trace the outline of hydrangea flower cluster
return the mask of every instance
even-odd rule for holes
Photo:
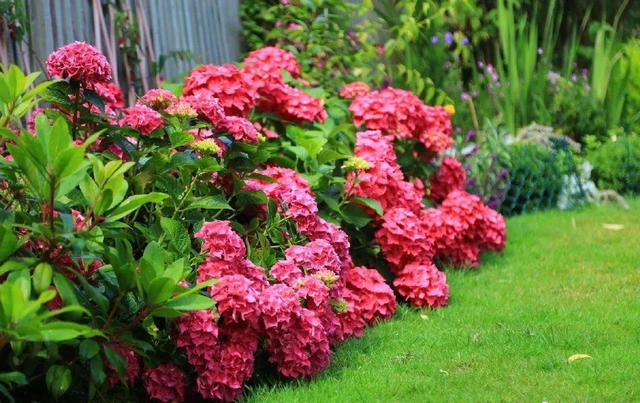
[[[435,201],[443,201],[438,208],[425,208],[422,202],[424,194],[419,182],[413,184],[404,180],[404,176],[397,162],[393,146],[393,137],[378,130],[357,133],[355,156],[366,160],[371,168],[349,173],[347,190],[352,195],[375,199],[384,207],[384,215],[377,219],[376,239],[389,266],[396,276],[393,282],[399,294],[416,306],[440,307],[446,305],[448,300],[448,288],[445,275],[433,265],[434,257],[461,266],[478,266],[481,249],[501,250],[504,246],[505,238],[504,221],[500,215],[486,206],[476,197],[461,190],[465,183],[464,170],[456,160],[445,156],[439,171],[431,178],[430,197]]]
[[[390,87],[377,91],[373,91],[356,96],[353,99],[349,108],[351,110],[354,124],[358,127],[362,126],[370,130],[380,130],[386,135],[391,135],[398,139],[412,139],[423,144],[428,151],[438,154],[453,145],[451,117],[444,107],[430,107],[425,105],[411,92]]]
[[[247,260],[245,243],[233,230],[228,221],[204,222],[195,237],[201,239],[205,261],[197,269],[197,281],[218,280],[208,291],[216,303],[217,312],[205,311],[189,312],[176,320],[174,339],[177,346],[183,350],[197,374],[196,389],[205,398],[228,401],[238,398],[245,383],[253,372],[255,354],[262,338],[269,359],[283,376],[296,378],[311,376],[329,365],[331,353],[330,345],[352,335],[361,335],[365,326],[390,317],[395,312],[396,304],[393,292],[376,271],[363,268],[354,268],[344,263],[332,244],[326,239],[315,239],[304,245],[292,245],[285,252],[285,259],[278,262],[269,270],[269,282],[264,270]],[[283,187],[309,195],[311,191],[306,181],[282,168],[268,168],[268,172],[281,179],[281,183],[264,182],[264,191],[273,197],[283,192]],[[350,305],[348,312],[337,310],[333,307],[346,303]],[[154,393],[166,392],[155,385]],[[344,241],[348,252],[348,242],[345,234]],[[262,186],[263,182],[256,182],[252,186]]]
[[[430,179],[429,194],[429,198],[435,203],[441,203],[450,192],[457,190],[464,190],[466,182],[466,176],[464,168],[461,163],[454,158],[446,156],[442,161],[438,171],[433,173]]]
[[[49,76],[59,78],[75,81],[84,86],[89,87],[95,84],[108,82],[111,78],[112,69],[106,57],[94,47],[84,42],[74,42],[60,48],[53,52],[47,57],[46,66]]]
[[[163,126],[165,124],[161,114],[147,106],[141,105],[135,105],[125,109],[123,117],[118,122],[119,125],[123,127],[131,127],[139,131],[145,135],[149,135],[155,130]]]
[[[143,381],[148,397],[153,400],[163,403],[183,402],[185,399],[186,375],[176,364],[166,363],[153,368],[146,369],[143,374]]]

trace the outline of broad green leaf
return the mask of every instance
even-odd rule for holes
[[[165,277],[159,277],[152,280],[149,284],[147,291],[146,289],[149,303],[154,304],[159,304],[164,302],[172,296],[173,292],[176,287],[176,282],[173,278]]]
[[[375,212],[378,216],[382,216],[383,214],[383,209],[380,203],[377,201],[373,199],[361,197],[355,197],[351,200],[354,202],[363,204],[368,207],[375,211]]]
[[[207,196],[200,198],[196,199],[190,203],[186,209],[215,209],[220,210],[227,209],[231,209],[231,207],[222,196]]]
[[[71,380],[72,378],[70,369],[64,366],[56,365],[52,365],[48,370],[46,376],[46,383],[48,388],[50,392],[53,396],[56,401],[67,391],[71,384]]]
[[[0,228],[0,262],[4,261],[12,255],[18,248],[18,240],[12,230],[3,224]]]
[[[165,217],[162,217],[160,221],[162,228],[166,234],[166,238],[171,246],[172,245],[177,252],[185,254],[189,253],[191,246],[191,237],[183,224],[176,220]]]
[[[88,360],[92,358],[98,354],[100,350],[100,347],[98,343],[91,339],[85,339],[80,343],[79,348],[79,356],[84,360]]]
[[[107,215],[107,222],[111,222],[119,219],[127,215],[136,210],[146,203],[159,203],[168,197],[168,195],[163,193],[154,192],[148,194],[131,196],[128,198],[115,209],[108,214]]]

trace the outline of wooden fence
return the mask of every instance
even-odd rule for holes
[[[14,2],[16,8],[13,12],[23,12],[28,22],[25,36],[22,41],[14,41],[11,33],[14,28],[8,22],[7,16],[0,21],[0,64],[16,63],[27,71],[42,70],[44,61],[49,53],[63,45],[77,40],[91,43],[104,53],[114,67],[114,80],[125,87],[135,81],[139,82],[144,90],[156,86],[161,76],[167,79],[178,79],[195,65],[202,63],[218,64],[237,60],[239,56],[240,36],[239,0],[23,0]],[[131,53],[125,55],[120,46],[118,34],[122,32],[118,24],[125,16],[131,25],[126,39],[139,38]],[[164,61],[161,71],[154,76],[151,66]],[[131,65],[135,58],[140,61],[135,66]],[[133,96],[133,89],[130,85],[129,97]]]

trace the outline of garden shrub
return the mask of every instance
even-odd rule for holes
[[[510,164],[509,172],[510,184],[500,209],[503,214],[510,215],[555,207],[562,189],[564,171],[559,156],[555,152],[534,143],[512,144],[508,149]]]
[[[625,135],[592,148],[588,153],[586,158],[593,166],[592,177],[600,189],[611,189],[623,194],[629,193],[634,194],[640,193],[640,138],[636,135]]]
[[[309,88],[302,77],[300,65],[291,53],[271,46],[251,52],[241,65],[198,66],[189,73],[179,95],[164,89],[149,90],[134,106],[125,107],[119,88],[110,82],[111,67],[94,47],[78,42],[60,48],[47,59],[47,73],[54,79],[29,90],[36,75],[26,76],[14,66],[0,74],[0,154],[0,393],[26,400],[103,398],[128,400],[191,401],[201,398],[223,401],[237,400],[257,368],[269,368],[288,378],[308,378],[330,365],[332,348],[348,337],[361,337],[366,327],[393,316],[397,305],[390,281],[405,300],[416,306],[435,308],[448,304],[448,284],[436,263],[478,267],[481,250],[501,250],[505,243],[505,222],[498,213],[461,189],[460,165],[438,156],[452,144],[449,110],[425,105],[410,92],[389,87],[378,91],[356,83],[342,91],[351,101],[329,96],[321,87]],[[393,143],[415,156],[414,164],[434,167],[421,178],[404,173],[398,163]],[[437,205],[428,209],[422,200],[433,179]],[[48,109],[34,108],[40,95]]]

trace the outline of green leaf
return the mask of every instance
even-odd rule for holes
[[[73,322],[63,321],[55,321],[43,325],[38,329],[42,339],[31,340],[33,341],[42,341],[57,342],[71,340],[80,337],[93,337],[103,335],[100,331],[91,328],[87,326],[78,324]]]
[[[172,132],[169,136],[171,146],[175,148],[192,143],[194,141],[194,137],[192,134],[185,132]]]
[[[197,293],[183,296],[179,296],[165,304],[164,307],[167,308],[174,309],[178,311],[185,311],[206,310],[211,308],[215,305],[215,301],[211,297],[207,296]]]
[[[172,245],[177,252],[183,254],[187,254],[191,247],[191,237],[183,224],[176,220],[165,217],[162,217],[160,221],[161,227],[165,231],[169,244]]]
[[[100,345],[92,339],[85,339],[80,343],[79,348],[79,356],[84,360],[88,360],[92,358],[98,354],[100,350]]]
[[[121,355],[111,348],[103,344],[103,350],[106,357],[111,367],[115,369],[121,379],[122,379],[126,372],[127,366],[125,359]]]
[[[186,210],[191,209],[213,209],[220,210],[231,209],[231,207],[222,196],[208,196],[196,199],[190,203]]]
[[[154,304],[159,304],[164,302],[172,296],[173,292],[176,287],[176,282],[173,278],[165,277],[159,277],[152,280],[149,284],[147,291],[146,289],[149,303]]]
[[[50,392],[53,396],[56,401],[67,391],[71,384],[72,377],[70,369],[64,366],[56,365],[52,365],[48,370],[46,376],[46,383],[48,388]]]
[[[369,224],[372,220],[364,210],[360,207],[353,204],[349,204],[344,206],[341,212],[341,215],[345,221],[356,226],[358,228],[362,228]]]
[[[45,262],[40,262],[36,267],[33,274],[32,279],[34,290],[39,294],[45,291],[50,286],[52,279],[53,275],[53,271],[52,267],[49,263]]]
[[[106,375],[104,370],[104,366],[102,358],[98,355],[95,355],[90,361],[89,366],[91,378],[97,385],[102,385],[106,379]]]
[[[382,216],[383,214],[383,209],[380,203],[377,201],[373,199],[361,197],[355,197],[351,200],[354,202],[363,204],[368,207],[375,211],[375,212],[378,216]]]
[[[147,203],[159,203],[168,197],[168,195],[163,193],[154,192],[147,194],[130,196],[114,210],[107,215],[106,222],[112,222],[129,214],[143,205]]]
[[[18,248],[18,240],[14,233],[11,231],[12,230],[3,224],[0,228],[0,262],[2,262],[12,255]]]

